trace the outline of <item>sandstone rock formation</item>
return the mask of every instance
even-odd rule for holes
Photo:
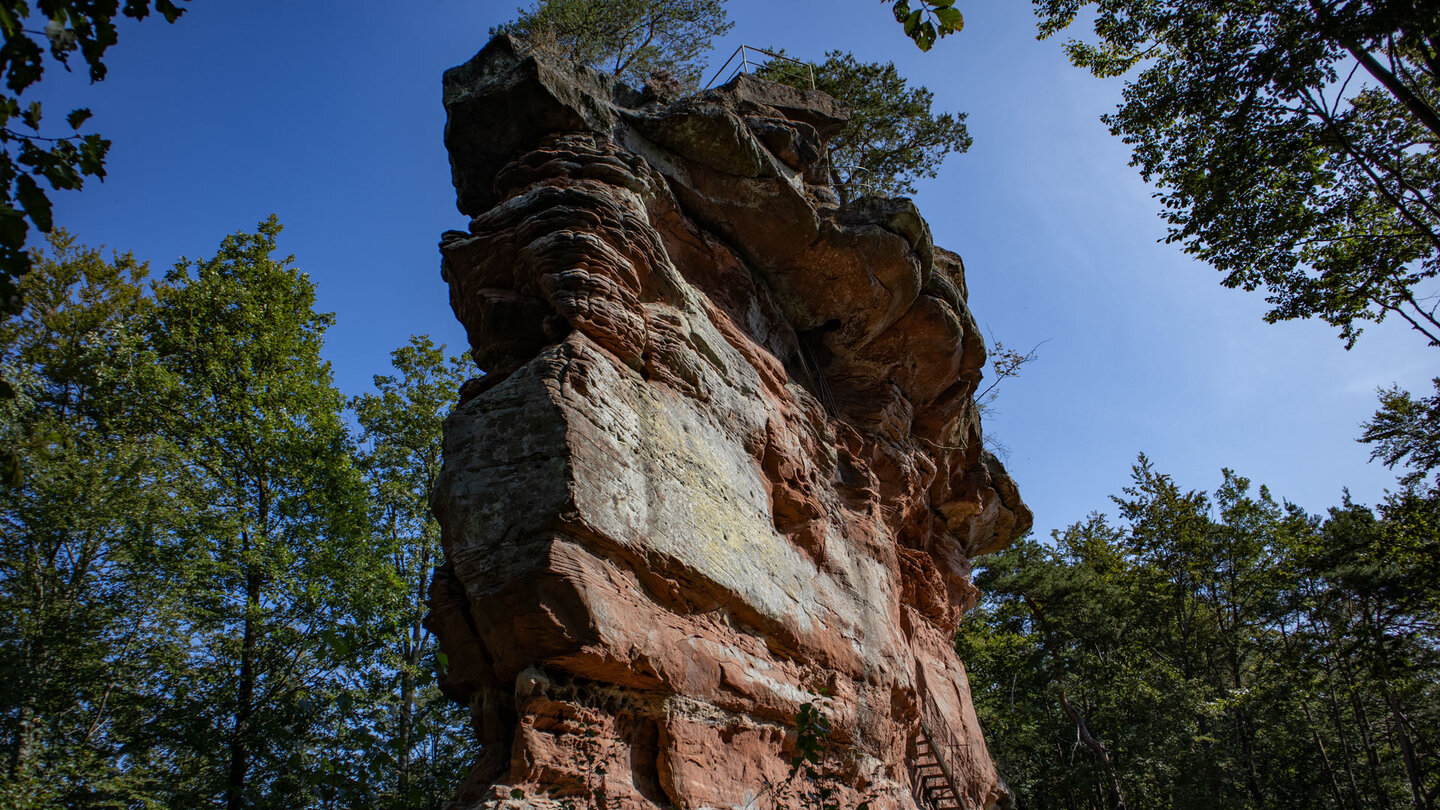
[[[1030,525],[1031,516],[999,462],[983,449],[973,398],[986,352],[969,309],[960,257],[933,245],[928,227],[909,200],[865,199],[842,209],[827,182],[825,143],[847,116],[833,99],[742,76],[725,87],[666,103],[502,37],[445,77],[446,133],[460,209],[472,219],[468,232],[447,232],[440,247],[453,306],[485,375],[467,385],[446,427],[445,464],[434,503],[447,559],[434,578],[430,622],[449,661],[442,688],[470,708],[482,753],[457,802],[460,807],[762,808],[803,805],[804,780],[787,782],[799,708],[825,694],[842,808],[868,799],[877,810],[933,803],[984,809],[1006,801],[981,736],[951,639],[960,615],[975,602],[969,559],[1003,546]]]

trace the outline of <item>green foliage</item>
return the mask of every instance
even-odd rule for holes
[[[187,545],[187,612],[185,656],[166,673],[174,700],[159,727],[186,756],[174,762],[173,779],[196,805],[223,799],[228,806],[291,806],[314,798],[365,799],[366,782],[335,778],[334,770],[353,746],[346,725],[358,688],[350,674],[378,654],[383,636],[368,618],[390,605],[397,590],[384,551],[366,540],[364,492],[341,416],[345,405],[319,352],[332,316],[313,313],[314,287],[289,259],[273,257],[281,225],[272,217],[254,232],[226,236],[214,258],[180,261],[156,290],[154,345],[175,386],[163,429],[184,452],[200,495],[179,530]]]
[[[1093,19],[1094,42],[1072,40],[1065,45],[1073,63],[1103,77],[1130,74],[1121,107],[1103,120],[1133,148],[1132,164],[1157,185],[1169,238],[1224,273],[1225,286],[1267,291],[1269,321],[1317,317],[1336,327],[1349,348],[1365,323],[1393,316],[1403,319],[1431,345],[1440,346],[1433,281],[1440,270],[1440,65],[1440,14],[1431,3],[1397,2],[1174,0],[1034,0],[1041,38],[1061,32],[1082,16]]]
[[[439,468],[441,420],[453,401],[466,365],[421,337],[393,353],[396,375],[376,377],[376,392],[354,400],[366,450],[358,454],[342,420],[345,405],[319,352],[331,316],[314,313],[314,287],[290,260],[274,256],[280,227],[272,217],[254,232],[227,236],[214,258],[182,262],[150,291],[145,267],[128,256],[103,257],[57,230],[33,271],[19,280],[25,306],[0,327],[0,372],[14,382],[14,396],[0,401],[0,436],[24,472],[0,497],[0,807],[371,806],[438,809],[468,767],[467,712],[439,695],[431,662],[442,658],[420,625],[429,570],[438,556],[438,533],[427,509],[430,487]]]
[[[175,484],[176,459],[172,448],[156,434],[158,391],[165,387],[143,329],[152,307],[142,290],[147,269],[126,254],[107,260],[59,230],[51,234],[49,255],[38,255],[34,270],[18,281],[25,306],[0,328],[0,363],[16,394],[0,403],[0,441],[13,448],[25,475],[0,492],[0,692],[0,802],[4,807],[133,806],[156,788],[156,774],[145,767],[146,757],[134,750],[152,707],[165,698],[149,675],[185,639],[174,632],[168,565],[175,550],[162,538],[178,516],[169,494]]]
[[[102,80],[108,72],[103,60],[106,50],[117,41],[116,17],[122,15],[138,20],[148,17],[151,10],[150,0],[126,0],[122,10],[120,0],[40,0],[33,9],[27,0],[0,0],[0,28],[4,34],[4,45],[0,49],[0,70],[9,93],[0,93],[0,215],[0,314],[18,312],[16,280],[30,269],[32,259],[24,248],[31,223],[42,233],[52,232],[51,204],[39,180],[55,190],[80,189],[86,176],[103,178],[108,141],[97,134],[79,132],[91,115],[87,108],[69,111],[65,120],[71,134],[42,136],[42,105],[37,100],[25,104],[21,100],[26,91],[42,78],[46,65],[46,53],[68,71],[70,57],[78,51],[86,64],[91,82]],[[184,12],[173,0],[154,0],[154,11],[172,23]]]
[[[847,784],[846,770],[830,715],[831,701],[828,690],[821,689],[819,697],[801,705],[796,716],[796,737],[787,781],[778,783],[767,782],[764,794],[779,807],[781,794],[789,790],[795,791],[804,810],[842,810],[842,787]],[[866,798],[857,804],[853,810],[869,810],[873,802]]]
[[[1401,483],[1410,487],[1421,486],[1432,471],[1438,475],[1431,485],[1433,495],[1440,497],[1440,377],[1432,381],[1437,394],[1426,398],[1417,398],[1395,386],[1380,392],[1381,409],[1366,423],[1360,440],[1375,445],[1371,458],[1382,460],[1388,467],[1405,466],[1409,471],[1401,477]]]
[[[608,72],[639,87],[655,72],[693,87],[699,85],[706,55],[714,39],[728,32],[733,25],[727,21],[724,0],[541,0],[527,10],[521,8],[518,19],[491,30],[491,35],[509,33],[529,40],[534,46],[548,48],[565,57]]]
[[[909,0],[895,0],[891,8],[896,21],[901,24],[906,35],[911,38],[922,51],[929,51],[936,40],[962,30],[964,24],[962,12],[954,8],[955,0],[919,0],[919,8],[913,8]]]
[[[790,777],[792,781],[799,775],[804,775],[806,785],[801,792],[804,807],[814,810],[839,810],[837,776],[831,753],[833,728],[827,712],[828,698],[803,703],[797,715],[795,753],[790,762]]]
[[[1214,494],[1182,490],[1141,458],[1132,485],[1118,501],[1123,526],[1097,515],[1054,535],[1052,546],[1028,539],[992,558],[977,579],[987,598],[962,624],[956,645],[972,671],[972,690],[994,754],[1024,807],[1372,807],[1433,802],[1440,789],[1440,763],[1430,742],[1440,730],[1437,597],[1433,584],[1440,561],[1439,503],[1413,494],[1394,496],[1376,511],[1345,502],[1322,520],[1281,504],[1228,470]]]
[[[924,87],[910,87],[892,63],[862,63],[849,53],[830,51],[825,62],[815,67],[815,87],[850,106],[853,112],[844,129],[830,140],[831,179],[844,200],[868,194],[896,196],[915,193],[914,179],[935,177],[947,153],[964,153],[971,145],[963,113],[932,114],[933,93]],[[808,89],[811,74],[781,60],[775,60],[760,70],[760,77]]]
[[[396,375],[376,375],[376,393],[353,398],[352,405],[365,445],[359,460],[370,492],[370,521],[376,546],[385,549],[402,592],[383,622],[389,629],[382,665],[371,672],[375,706],[384,708],[384,716],[373,727],[373,746],[387,750],[387,758],[375,775],[390,782],[388,799],[395,807],[420,807],[452,793],[467,767],[471,752],[466,748],[468,712],[442,695],[435,683],[435,663],[444,658],[422,626],[430,573],[441,557],[438,526],[430,510],[430,500],[442,461],[442,425],[456,398],[459,387],[473,367],[465,357],[450,357],[428,337],[412,337],[409,343],[390,354]]]

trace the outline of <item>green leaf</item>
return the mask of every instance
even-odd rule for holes
[[[0,205],[0,245],[17,250],[23,247],[28,231],[24,213],[8,205]]]
[[[168,23],[173,23],[184,13],[184,9],[176,5],[170,0],[156,0],[156,9]]]
[[[916,37],[922,17],[922,11],[917,10],[910,13],[904,20],[904,27],[905,33],[913,38]]]
[[[91,111],[87,108],[78,108],[70,112],[67,116],[67,122],[70,127],[77,130],[86,121],[92,117]]]
[[[53,228],[51,209],[51,204],[44,192],[29,174],[20,174],[16,179],[17,188],[16,193],[18,199],[26,214],[35,225],[37,229],[44,233],[49,233]]]
[[[959,10],[947,7],[937,9],[935,13],[937,18],[941,24],[940,32],[942,36],[951,33],[959,31],[963,28],[963,15]]]
[[[78,165],[82,174],[103,179],[106,175],[104,167],[104,159],[112,142],[94,133],[84,135],[81,140]]]
[[[42,117],[42,104],[38,101],[32,101],[21,115],[22,122],[32,129],[38,131],[39,129]]]
[[[920,25],[913,38],[922,51],[929,51],[936,39],[936,32],[932,23],[925,21]]]
[[[7,42],[19,32],[20,27],[16,17],[12,10],[10,2],[0,2],[0,29],[3,29]]]

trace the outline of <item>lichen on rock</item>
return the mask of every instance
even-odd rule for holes
[[[503,36],[445,77],[446,137],[461,212],[472,218],[467,232],[446,232],[440,246],[452,304],[484,376],[467,385],[445,428],[445,464],[434,498],[446,559],[434,576],[429,622],[449,660],[441,688],[471,709],[481,754],[456,803],[462,807],[602,805],[609,810],[783,805],[799,707],[828,694],[847,807],[866,799],[878,810],[923,804],[926,747],[946,746],[945,769],[962,808],[991,808],[1007,798],[986,751],[951,638],[976,593],[969,576],[971,557],[1002,547],[1028,528],[1032,517],[1000,463],[984,449],[973,399],[986,351],[968,306],[960,257],[933,245],[927,224],[908,200],[863,199],[842,208],[826,180],[826,141],[845,120],[845,108],[827,96],[740,76],[725,87],[673,100],[649,97],[588,69],[533,53]]]

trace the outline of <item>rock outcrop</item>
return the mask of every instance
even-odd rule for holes
[[[842,807],[911,808],[954,786],[953,806],[984,809],[1007,801],[980,733],[951,638],[961,614],[976,601],[969,560],[1005,545],[1030,525],[1030,514],[1000,463],[984,450],[973,398],[986,351],[969,309],[961,258],[932,244],[929,228],[909,200],[864,199],[842,208],[826,180],[826,144],[848,113],[831,98],[742,76],[722,88],[666,102],[500,37],[445,77],[446,135],[461,212],[472,218],[468,232],[447,232],[440,244],[453,307],[485,375],[467,384],[446,427],[444,468],[433,503],[444,533],[445,564],[433,578],[430,622],[449,661],[441,687],[471,709],[481,754],[456,803],[462,807],[724,808],[798,806],[805,779],[788,781],[800,707],[819,700],[832,724],[826,768],[839,779]]]

